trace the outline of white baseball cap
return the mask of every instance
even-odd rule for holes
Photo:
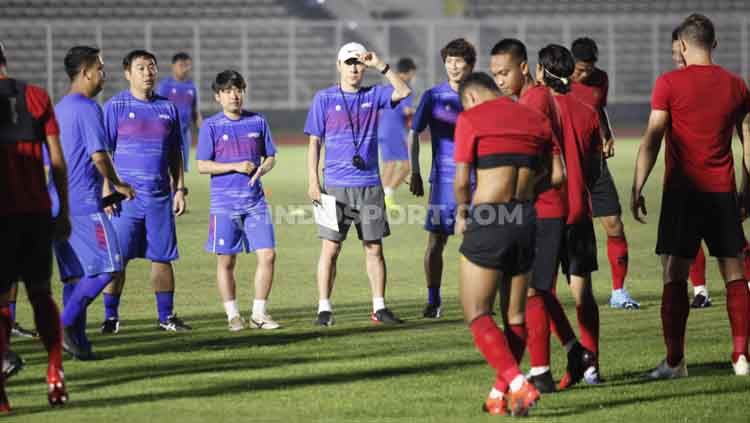
[[[355,42],[350,42],[341,47],[338,53],[338,61],[343,62],[352,58],[360,59],[359,58],[360,55],[366,53],[367,51],[363,45]]]

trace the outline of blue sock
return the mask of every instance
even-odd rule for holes
[[[119,319],[119,314],[120,294],[113,294],[103,293],[104,300],[105,316],[105,320],[112,319]]]
[[[10,311],[10,315],[11,323],[15,323],[16,319],[16,303],[14,300],[13,302],[9,302],[8,305]]]
[[[64,283],[63,285],[62,298],[63,306],[67,304],[69,301],[70,297],[75,289],[76,285],[75,283]]]
[[[155,293],[157,305],[158,317],[160,322],[165,322],[169,316],[173,314],[173,309],[174,291],[170,292],[157,292]]]
[[[441,302],[440,287],[431,287],[433,288],[428,288],[428,303],[432,305],[441,305]]]
[[[74,326],[82,313],[84,313],[86,308],[91,301],[96,298],[112,279],[112,275],[108,273],[104,273],[91,276],[87,276],[80,279],[64,307],[61,317],[63,326]]]

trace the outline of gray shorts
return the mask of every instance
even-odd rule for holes
[[[318,233],[319,238],[337,242],[345,241],[350,225],[355,225],[359,239],[363,241],[377,241],[391,234],[387,220],[382,185],[364,187],[325,187],[325,193],[335,196],[337,203],[337,212],[339,232],[320,226]]]

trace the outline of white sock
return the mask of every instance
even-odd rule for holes
[[[530,372],[529,370],[529,375],[534,376],[538,376],[545,373],[550,371],[550,367],[548,366],[540,366],[538,367],[531,367]]]
[[[526,380],[524,376],[522,375],[517,375],[510,384],[510,388],[511,392],[515,392],[519,390],[523,385]]]
[[[384,298],[382,297],[373,297],[372,301],[373,303],[373,312],[376,312],[382,309],[386,308],[385,305]]]
[[[693,288],[694,292],[694,296],[696,296],[700,294],[705,295],[703,296],[708,297],[708,291],[706,285],[704,284],[705,285],[694,286]]]
[[[489,394],[489,397],[492,399],[499,399],[503,398],[504,394],[504,393],[500,391],[493,387]]]
[[[252,311],[252,315],[255,316],[264,316],[266,313],[266,305],[267,301],[263,300],[255,299],[253,302]]]
[[[383,189],[385,196],[392,196],[394,192],[394,189],[391,187],[383,187]]]
[[[227,320],[230,320],[235,317],[240,315],[239,310],[237,306],[237,304],[235,300],[229,300],[231,301],[224,302],[223,305],[227,316]]]
[[[570,341],[564,345],[564,350],[565,348],[566,352],[570,352],[575,344],[576,342],[576,340],[575,339]]]
[[[331,303],[329,299],[320,299],[319,302],[318,313],[325,311],[332,312],[332,307]]]

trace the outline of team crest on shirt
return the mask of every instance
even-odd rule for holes
[[[342,108],[341,105],[336,105],[335,108],[336,111],[341,111]]]
[[[363,109],[367,109],[372,107],[372,103],[370,102],[366,102],[361,105],[362,110]]]
[[[134,112],[130,112],[128,115],[128,118],[131,119],[135,119],[135,114]]]

